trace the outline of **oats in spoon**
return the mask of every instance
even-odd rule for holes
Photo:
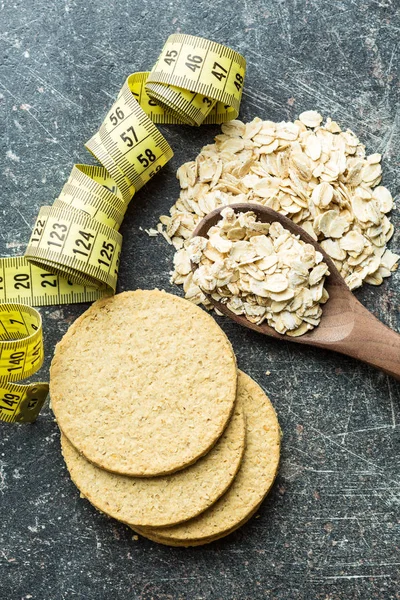
[[[189,259],[198,266],[193,275],[193,283],[215,300],[224,303],[235,315],[244,315],[251,322],[259,325],[265,321],[279,333],[299,337],[319,324],[322,313],[321,305],[330,298],[324,286],[325,276],[329,275],[328,266],[324,263],[322,254],[287,230],[279,222],[265,223],[259,222],[252,211],[237,214],[228,206],[221,213],[222,219],[208,231],[208,238],[193,237],[188,244]]]

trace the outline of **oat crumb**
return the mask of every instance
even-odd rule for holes
[[[157,230],[153,228],[148,228],[150,229],[145,229],[145,233],[146,232],[148,236],[153,237],[154,237],[158,236],[158,232]]]

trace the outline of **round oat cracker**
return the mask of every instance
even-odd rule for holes
[[[212,506],[197,517],[187,522],[168,528],[151,529],[133,528],[140,534],[162,544],[177,546],[193,546],[207,543],[228,535],[246,522],[257,510],[270,489],[277,473],[279,463],[281,434],[276,414],[271,402],[260,387],[246,374],[239,372],[238,389],[238,404],[242,405],[246,419],[246,447],[241,466],[233,483],[225,494]]]
[[[84,496],[100,511],[129,525],[152,527],[173,525],[195,517],[214,503],[230,486],[240,466],[245,446],[245,422],[243,412],[240,408],[236,407],[228,425],[220,439],[207,455],[201,458],[194,464],[185,469],[170,475],[150,478],[129,477],[108,472],[95,466],[80,455],[63,434],[61,439],[63,456],[73,481]]]
[[[116,473],[134,476],[155,476],[174,472],[191,464],[208,452],[223,433],[234,407],[237,384],[236,361],[229,340],[211,316],[188,301],[159,290],[136,290],[97,301],[74,323],[56,348],[50,371],[50,388],[53,410],[61,430],[76,449],[97,466]]]

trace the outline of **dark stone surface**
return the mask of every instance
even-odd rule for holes
[[[169,549],[141,539],[134,541],[130,529],[97,513],[78,493],[69,479],[60,454],[58,431],[48,406],[34,426],[0,425],[0,598],[5,600],[124,599],[187,600],[247,599],[362,600],[399,598],[399,514],[400,492],[399,457],[400,387],[395,381],[359,363],[334,354],[269,340],[219,319],[234,346],[240,367],[257,380],[273,399],[284,433],[281,470],[274,488],[255,519],[227,539],[200,549]],[[4,0],[0,4],[0,145],[1,203],[0,255],[21,254],[40,206],[53,202],[74,163],[89,160],[83,144],[96,130],[128,73],[151,68],[168,34],[179,30],[230,44],[248,59],[248,68],[241,118],[291,119],[304,109],[315,108],[355,130],[371,151],[383,152],[384,183],[398,196],[400,179],[399,46],[400,17],[398,0],[265,0],[176,2],[144,1]],[[170,127],[162,129],[177,154],[157,178],[135,197],[123,225],[124,245],[119,290],[158,286],[180,293],[168,283],[172,252],[162,239],[151,239],[139,229],[155,225],[158,215],[168,210],[179,193],[174,171],[183,162],[192,158],[219,128]],[[378,289],[367,286],[356,294],[382,321],[399,330],[399,272]],[[47,358],[42,377],[46,377],[54,345],[85,305],[43,308]],[[398,211],[391,216],[400,231]],[[400,247],[397,232],[390,247]]]

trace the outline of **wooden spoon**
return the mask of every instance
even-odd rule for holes
[[[207,296],[214,306],[224,314],[240,324],[265,335],[294,342],[333,350],[360,360],[400,380],[400,335],[382,323],[359,302],[349,289],[330,258],[317,242],[303,229],[281,214],[267,207],[255,204],[239,203],[229,206],[236,212],[252,211],[260,222],[278,222],[292,233],[299,236],[305,242],[313,245],[323,256],[331,274],[326,278],[325,285],[330,297],[324,306],[320,324],[312,330],[299,337],[292,337],[280,334],[265,322],[260,325],[253,324],[243,316],[234,315],[224,304]],[[221,206],[210,213],[199,223],[192,236],[207,237],[208,230],[220,220],[222,210],[227,207]],[[192,264],[192,270],[196,269],[197,265]]]

